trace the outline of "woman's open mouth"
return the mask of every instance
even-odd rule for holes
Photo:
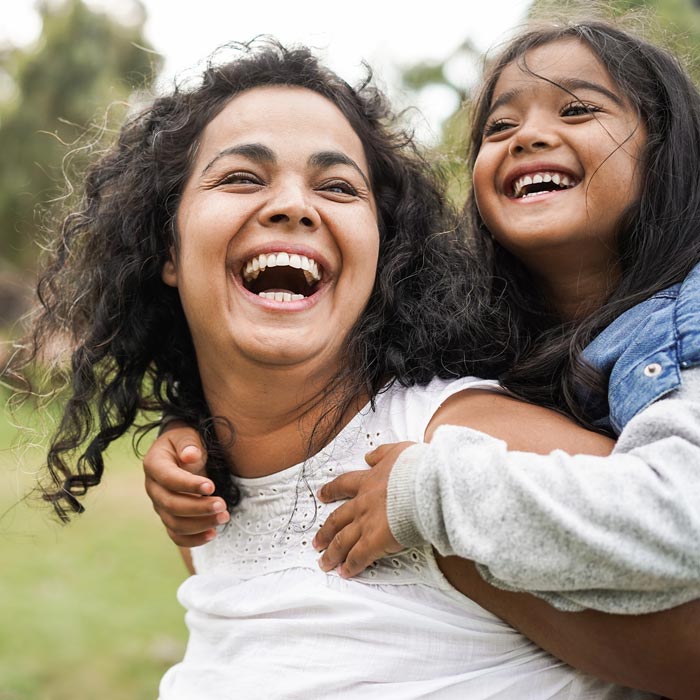
[[[323,278],[323,270],[316,260],[303,255],[281,251],[260,254],[248,260],[243,266],[241,272],[244,287],[250,292],[262,298],[279,302],[297,301],[311,296],[316,293]]]

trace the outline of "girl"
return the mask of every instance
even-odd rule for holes
[[[401,448],[382,449],[372,457],[373,471],[343,476],[322,492],[325,500],[357,495],[338,509],[316,537],[325,570],[349,559],[341,571],[351,576],[379,556],[417,542],[431,542],[440,552],[474,558],[483,576],[500,587],[533,592],[563,609],[594,608],[627,614],[665,609],[700,595],[700,479],[700,410],[695,366],[700,360],[697,312],[700,181],[696,165],[700,149],[700,102],[697,91],[673,58],[657,48],[603,23],[531,31],[515,40],[495,62],[477,106],[473,138],[474,191],[467,206],[485,256],[498,276],[494,296],[508,305],[515,362],[501,380],[515,392],[621,433],[613,456],[600,458],[554,453],[546,458],[506,451],[504,444],[472,431],[442,428],[429,444],[412,446],[394,463]],[[161,483],[176,491],[199,493],[207,481],[166,466],[162,456],[173,448],[184,458],[196,451],[192,434],[164,435],[147,461],[150,491],[167,525],[185,545],[211,537],[213,499],[163,494]]]
[[[700,597],[700,372],[700,270],[700,178],[694,164],[700,151],[700,96],[677,62],[661,50],[605,24],[592,23],[557,29],[534,30],[514,40],[495,61],[476,106],[472,142],[473,192],[466,209],[497,278],[508,282],[495,290],[512,311],[511,338],[516,347],[516,363],[500,378],[507,388],[534,401],[560,408],[620,435],[613,455],[606,459],[552,455],[545,458],[508,453],[502,444],[468,431],[444,431],[430,445],[411,447],[391,470],[400,448],[373,455],[373,483],[361,488],[362,475],[346,476],[323,492],[330,499],[378,488],[385,499],[389,471],[388,509],[373,508],[364,518],[379,516],[382,541],[362,541],[361,527],[352,526],[339,543],[331,538],[369,506],[357,500],[339,510],[317,538],[326,568],[352,558],[343,571],[349,576],[386,551],[426,538],[441,551],[474,559],[486,580],[509,590],[531,590],[566,611],[590,608],[625,613],[652,612]]]
[[[479,279],[469,256],[450,229],[437,189],[405,138],[383,126],[388,116],[380,96],[366,86],[356,91],[317,64],[309,52],[271,45],[205,71],[201,85],[164,96],[123,127],[118,142],[88,173],[84,207],[65,222],[52,263],[40,283],[44,308],[34,335],[34,352],[42,350],[53,333],[69,331],[72,342],[72,395],[49,453],[50,482],[45,493],[63,517],[80,509],[79,496],[100,481],[105,447],[132,425],[138,407],[164,411],[204,426],[213,473],[227,499],[239,501],[227,531],[194,553],[197,572],[179,589],[191,634],[186,655],[162,680],[160,698],[355,697],[650,698],[650,694],[616,687],[566,666],[456,591],[470,576],[469,562],[444,562],[427,546],[416,547],[379,564],[360,579],[347,581],[318,569],[309,534],[335,507],[317,504],[312,494],[333,471],[346,469],[366,450],[366,436],[395,440],[423,440],[439,426],[444,401],[468,424],[470,396],[478,389],[498,391],[494,383],[468,376],[477,345],[497,336],[464,306],[465,294],[480,303]],[[514,438],[513,447],[547,450],[560,443],[574,452],[604,453],[608,440],[550,411],[503,398],[501,410],[547,427],[545,439]],[[83,451],[75,467],[67,454]],[[415,308],[430,309],[416,319]]]

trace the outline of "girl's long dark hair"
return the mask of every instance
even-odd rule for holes
[[[124,125],[116,143],[87,171],[81,208],[66,217],[52,244],[50,260],[37,285],[41,308],[29,340],[29,363],[46,356],[53,341],[67,345],[71,353],[69,397],[47,455],[49,480],[43,494],[63,520],[83,508],[78,499],[101,480],[104,467],[103,454],[109,444],[129,430],[142,410],[179,417],[202,431],[209,454],[208,471],[230,507],[236,499],[225,449],[217,440],[212,418],[203,394],[191,338],[177,291],[161,281],[161,270],[177,240],[175,214],[203,129],[237,93],[260,86],[284,85],[308,88],[331,100],[346,117],[363,143],[378,209],[380,244],[377,278],[366,308],[346,342],[346,356],[328,393],[342,397],[326,423],[328,435],[358,395],[375,396],[389,379],[408,384],[427,381],[434,376],[493,375],[503,366],[503,348],[487,308],[487,287],[482,270],[459,239],[452,216],[445,205],[442,186],[418,154],[409,135],[397,129],[384,97],[367,80],[355,90],[322,66],[306,48],[286,48],[270,40],[237,46],[238,58],[225,64],[209,64],[200,84],[160,97]]]
[[[579,388],[583,385],[605,398],[608,379],[581,361],[581,350],[600,332],[625,311],[664,288],[683,280],[700,258],[700,94],[679,61],[664,50],[604,22],[586,22],[571,25],[533,29],[514,39],[492,63],[475,108],[472,126],[470,160],[472,167],[478,154],[496,83],[504,68],[516,60],[527,70],[525,54],[532,49],[559,40],[576,39],[587,45],[602,62],[612,78],[638,112],[649,136],[641,158],[642,185],[639,200],[631,204],[620,222],[616,240],[621,270],[620,282],[602,305],[582,320],[567,321],[557,314],[524,264],[491,237],[481,217],[472,192],[464,208],[481,254],[495,274],[493,300],[504,308],[501,318],[506,319],[513,365],[500,377],[503,383],[519,395],[534,402],[568,412],[586,425],[592,425],[579,404]]]

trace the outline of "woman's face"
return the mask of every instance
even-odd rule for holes
[[[616,259],[615,238],[619,221],[625,209],[639,197],[640,158],[646,139],[646,131],[636,111],[613,81],[605,67],[589,47],[574,38],[553,42],[531,50],[525,56],[527,70],[518,62],[511,63],[504,69],[496,83],[481,146],[474,167],[473,187],[480,213],[488,229],[501,244],[535,269],[542,262],[551,266],[577,259],[595,259],[605,266]]]
[[[379,243],[377,216],[363,145],[351,125],[335,105],[317,93],[303,88],[277,86],[251,89],[234,98],[206,127],[177,212],[178,251],[163,269],[163,280],[178,289],[196,349],[199,367],[244,367],[248,363],[291,366],[306,364],[311,368],[335,368],[345,339],[365,307],[375,280]]]

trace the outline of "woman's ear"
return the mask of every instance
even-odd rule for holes
[[[164,283],[172,287],[178,287],[177,278],[177,267],[175,261],[175,253],[174,248],[171,247],[169,252],[170,256],[168,260],[164,264],[162,268],[161,277]]]

